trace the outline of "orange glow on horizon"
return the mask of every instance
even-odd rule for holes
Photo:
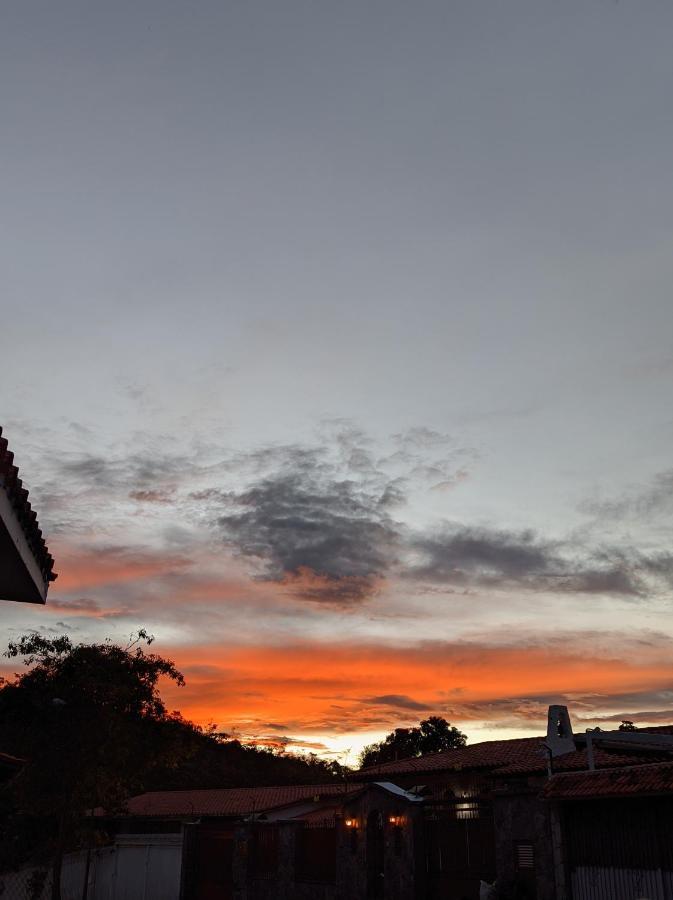
[[[309,644],[280,647],[221,647],[184,648],[169,654],[186,675],[186,689],[166,688],[166,700],[198,723],[216,722],[226,729],[233,725],[261,729],[261,723],[278,723],[284,730],[323,735],[364,731],[386,731],[398,724],[408,724],[434,712],[456,721],[484,721],[515,715],[517,697],[530,702],[537,696],[558,696],[569,693],[605,695],[658,689],[670,680],[670,669],[662,653],[627,663],[621,658],[592,656],[537,647],[490,647],[462,644],[430,644],[407,648],[370,645]],[[405,707],[379,699],[398,695],[412,699],[419,707]],[[503,712],[502,702],[512,701],[512,708]]]

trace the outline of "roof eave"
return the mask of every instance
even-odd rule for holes
[[[0,600],[39,604],[45,604],[49,582],[44,578],[26,538],[24,531],[5,491],[0,488],[0,558],[10,564],[3,567],[10,577],[0,580]]]

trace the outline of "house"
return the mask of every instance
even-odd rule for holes
[[[127,819],[116,821],[117,836],[142,833],[146,842],[173,822],[174,834],[181,833],[181,900],[291,900],[477,900],[485,884],[516,885],[517,896],[538,900],[584,900],[595,895],[579,889],[603,862],[600,855],[588,865],[575,849],[586,828],[568,786],[592,783],[610,786],[617,773],[659,773],[657,784],[669,796],[661,799],[659,847],[665,828],[664,809],[673,802],[673,737],[666,729],[631,732],[593,732],[573,734],[566,707],[550,707],[547,736],[486,742],[417,758],[401,760],[360,770],[355,784],[156,793],[143,795],[129,801]],[[654,827],[645,812],[634,806],[646,830]],[[668,772],[671,785],[662,780]]]
[[[37,516],[30,503],[12,453],[0,426],[0,600],[45,604],[49,585],[56,577],[53,571],[54,561],[47,548],[37,521]]]
[[[250,848],[256,864],[264,868],[263,858],[276,860],[280,843],[265,836],[278,832],[274,824],[319,812],[320,817],[328,818],[336,804],[350,791],[341,782],[328,784],[149,792],[129,799],[124,815],[109,816],[102,810],[95,811],[99,824],[112,836],[112,847],[126,848],[130,845],[143,848],[150,868],[156,863],[157,867],[177,873],[169,885],[163,882],[159,894],[150,887],[141,896],[142,900],[229,900],[244,888],[248,877],[247,853]],[[116,855],[117,872],[130,883],[139,878],[137,867],[140,857],[125,850]],[[96,863],[92,868],[90,900],[109,900],[104,877],[98,877],[98,853]],[[156,848],[171,846],[170,855]],[[251,862],[249,875],[254,882],[254,866]]]
[[[488,742],[371,767],[356,773],[357,782],[226,789],[149,792],[130,799],[124,813],[96,810],[91,822],[108,841],[90,854],[70,854],[62,879],[64,900],[79,900],[86,879],[88,900],[479,900],[495,881],[494,897],[534,900],[664,900],[673,896],[673,737],[670,728],[573,733],[566,707],[550,707],[547,736]]]
[[[593,732],[573,734],[566,707],[551,706],[549,710],[547,736],[483,742],[425,756],[386,763],[361,770],[356,776],[362,781],[386,778],[423,796],[424,835],[427,864],[427,900],[477,900],[481,882],[516,882],[529,897],[538,900],[563,900],[567,895],[559,893],[554,848],[554,822],[543,790],[553,774],[621,769],[673,759],[673,736],[662,732]]]
[[[300,900],[355,900],[359,898],[412,897],[423,880],[423,861],[419,857],[422,800],[390,783],[352,784],[338,782],[321,785],[291,786],[190,791],[153,792],[130,799],[125,815],[106,819],[102,810],[96,812],[113,834],[113,846],[118,848],[116,881],[141,877],[129,871],[141,859],[128,854],[129,842],[145,849],[146,871],[158,857],[157,846],[171,844],[171,858],[163,853],[161,867],[179,872],[169,893],[165,882],[156,900]],[[109,896],[98,875],[100,858],[105,863],[100,851],[91,870],[91,899],[98,900],[97,882],[101,884],[101,898]],[[155,900],[152,891],[142,895],[142,900]]]
[[[315,822],[314,812],[327,817],[330,810],[345,793],[343,783],[318,785],[152,792],[130,798],[123,813],[96,809],[88,824],[92,832],[92,852],[81,851],[67,854],[64,860],[61,884],[62,900],[80,900],[86,892],[87,900],[178,900],[196,898],[226,900],[235,896],[235,877],[242,878],[242,888],[246,888],[248,868],[245,862],[247,849],[266,846],[264,835],[272,834],[274,822],[301,816]],[[0,896],[13,899],[29,897],[27,886],[36,875],[43,876],[42,890],[33,900],[47,900],[51,895],[51,872],[35,866],[0,874]],[[252,833],[258,824],[270,830]],[[238,827],[251,831],[237,836]],[[251,883],[255,880],[251,869]]]

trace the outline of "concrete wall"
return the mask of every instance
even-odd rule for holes
[[[336,900],[336,886],[332,884],[314,883],[303,883],[295,881],[295,850],[297,829],[302,827],[299,823],[289,822],[276,822],[264,827],[277,829],[279,834],[278,855],[278,869],[268,876],[251,874],[248,869],[248,860],[250,851],[251,829],[246,824],[236,829],[233,861],[233,900],[296,900]]]
[[[517,877],[524,880],[530,875],[527,871],[517,869],[516,846],[518,842],[532,844],[534,852],[534,871],[530,873],[531,882],[534,882],[536,900],[556,900],[555,867],[552,828],[549,805],[539,798],[544,783],[544,779],[531,779],[526,783],[515,784],[494,794],[494,818],[496,845],[496,862],[498,878],[505,881]]]
[[[236,831],[233,872],[234,900],[365,900],[367,893],[367,822],[370,814],[379,811],[383,819],[384,882],[385,900],[415,900],[422,895],[424,868],[416,856],[422,843],[420,804],[413,804],[386,791],[374,788],[344,807],[343,817],[336,821],[336,884],[295,881],[295,841],[300,822],[273,823],[267,827],[279,828],[278,869],[272,876],[250,876],[247,865],[250,849],[251,831],[249,826],[240,826]],[[400,825],[390,825],[389,816],[400,816]],[[357,822],[357,828],[348,828],[344,821],[349,818]]]
[[[90,859],[87,900],[179,900],[182,847],[181,834],[138,835],[119,835],[113,845],[92,851]],[[81,900],[86,872],[86,852],[67,854],[64,859],[61,882],[62,900]],[[34,869],[24,869],[17,872],[0,874],[1,900],[26,900],[30,895],[28,888]],[[35,900],[47,900],[51,895],[51,873],[46,871],[42,892]]]
[[[383,816],[384,862],[384,887],[386,900],[413,900],[421,892],[424,872],[417,858],[417,852],[421,844],[420,804],[409,803],[384,790],[373,789],[345,807],[344,818],[351,816],[359,823],[355,840],[349,830],[342,826],[339,844],[337,867],[340,875],[338,899],[365,898],[367,890],[367,822],[370,815],[378,810]],[[400,826],[392,826],[388,820],[392,815],[398,815],[402,819]]]

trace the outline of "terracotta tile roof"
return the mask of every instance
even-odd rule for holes
[[[53,571],[54,561],[48,550],[37,521],[37,516],[28,499],[29,493],[19,476],[19,469],[14,464],[14,455],[8,448],[7,439],[2,436],[2,428],[0,425],[0,485],[4,490],[17,518],[20,523],[26,539],[44,579],[45,583],[55,580],[57,576]]]
[[[483,742],[424,756],[387,763],[362,769],[359,774],[365,780],[382,775],[395,775],[428,774],[444,771],[485,770],[501,775],[532,774],[538,772],[546,772],[548,756],[542,736]],[[599,768],[636,764],[642,761],[642,752],[635,748],[630,752],[625,751],[615,752],[594,746],[595,765]],[[586,750],[582,749],[553,759],[554,771],[580,770],[588,768]],[[655,759],[665,759],[669,757],[658,755]],[[648,760],[654,759],[650,751]]]
[[[265,787],[150,792],[131,798],[127,804],[128,813],[133,816],[170,817],[197,816],[240,816],[278,808],[305,800],[346,795],[345,784],[336,782],[331,784],[296,785]],[[346,787],[349,793],[363,786],[350,784]],[[96,811],[100,816],[103,811]]]
[[[547,799],[576,799],[622,797],[661,794],[673,794],[673,763],[665,762],[588,772],[554,775],[546,784],[543,794]]]
[[[316,809],[293,818],[303,822],[311,827],[334,827],[337,817],[341,811],[341,807],[333,805],[321,806]]]

